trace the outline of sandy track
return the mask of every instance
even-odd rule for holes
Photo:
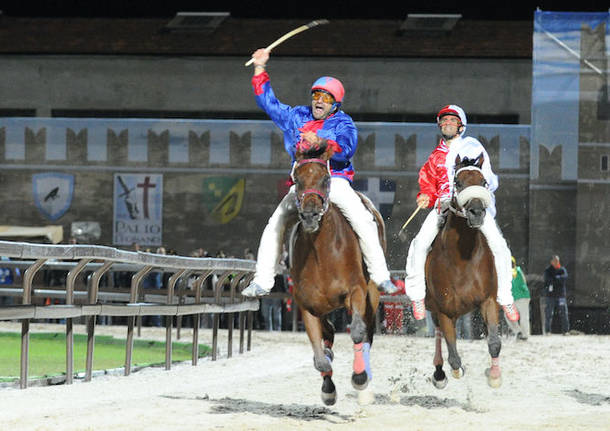
[[[610,422],[610,336],[533,336],[525,343],[504,338],[501,357],[504,385],[497,391],[488,387],[483,373],[489,362],[485,341],[461,341],[458,345],[467,374],[460,380],[451,379],[446,389],[436,390],[428,380],[432,371],[433,339],[379,335],[373,343],[372,358],[374,403],[363,406],[358,404],[356,392],[350,385],[352,350],[348,334],[338,334],[335,344],[334,379],[338,393],[337,405],[330,407],[322,405],[319,395],[321,380],[312,363],[312,352],[304,333],[254,332],[252,351],[239,356],[235,339],[233,359],[226,359],[226,331],[222,331],[218,361],[202,360],[196,368],[187,363],[176,364],[169,372],[159,368],[142,369],[127,377],[108,375],[96,377],[89,383],[77,381],[72,385],[0,389],[0,430],[196,430],[219,429],[242,430],[345,430],[349,429],[476,430],[607,430]],[[126,327],[98,327],[97,333],[125,337]],[[164,329],[142,328],[142,338],[164,339]],[[32,331],[50,330],[63,331],[63,326],[33,325]],[[18,323],[0,323],[0,330],[20,330]],[[202,330],[200,342],[211,343],[211,330]],[[189,340],[191,331],[183,329],[183,340]],[[84,327],[76,325],[75,332],[84,332]]]

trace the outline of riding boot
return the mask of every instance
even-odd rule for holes
[[[413,301],[412,302],[412,307],[413,317],[417,320],[422,320],[425,318],[426,314],[425,304],[424,299]]]
[[[506,317],[509,321],[514,322],[518,322],[519,318],[519,313],[515,305],[513,304],[508,304],[506,305],[502,305],[503,310]]]

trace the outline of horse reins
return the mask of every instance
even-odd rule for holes
[[[303,191],[299,196],[298,192],[295,197],[297,209],[300,213],[301,209],[301,202],[306,196],[311,194],[316,195],[322,200],[323,206],[323,213],[325,213],[328,208],[329,202],[328,198],[330,190],[330,181],[327,186],[325,191],[323,192],[318,189],[314,188],[307,189]],[[292,180],[296,183],[294,175],[296,168],[300,167],[306,164],[312,163],[316,163],[325,166],[330,176],[330,166],[329,161],[318,158],[312,158],[310,159],[303,159],[298,161],[293,164],[291,175]]]

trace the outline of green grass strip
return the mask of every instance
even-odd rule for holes
[[[29,378],[34,379],[44,377],[56,376],[65,374],[66,364],[66,333],[32,333],[29,337]],[[118,339],[111,336],[95,336],[95,342],[93,362],[93,370],[103,370],[123,367],[125,362],[125,339]],[[17,333],[0,332],[0,382],[12,381],[19,377],[20,369],[21,335]],[[135,339],[132,354],[132,366],[136,367],[165,364],[165,342]],[[85,372],[86,368],[87,335],[74,334],[74,369],[76,373]],[[192,352],[191,343],[172,342],[172,361],[186,361],[191,359]],[[205,357],[211,353],[211,346],[199,344],[199,357]]]

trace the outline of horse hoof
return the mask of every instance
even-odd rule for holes
[[[331,363],[334,359],[334,355],[333,351],[329,347],[325,347],[324,349],[324,353],[325,355],[329,360]]]
[[[336,401],[337,394],[336,393],[336,388],[330,376],[323,376],[323,383],[321,389],[321,396],[322,400],[325,405],[334,405]]]
[[[443,389],[447,386],[448,382],[448,380],[446,377],[440,380],[437,380],[434,378],[431,379],[434,386],[438,389]]]
[[[368,385],[369,380],[366,371],[363,372],[358,374],[354,373],[352,374],[352,378],[351,380],[353,388],[359,391],[361,391],[365,389]]]
[[[491,370],[492,369],[488,368],[485,370],[485,374],[487,378],[488,384],[490,387],[495,389],[499,388],[502,384],[502,379],[501,374],[491,373]]]
[[[322,401],[325,405],[330,406],[334,405],[336,403],[337,395],[336,391],[331,392],[333,393],[329,393],[321,392],[321,397]]]
[[[358,391],[358,404],[361,405],[369,405],[373,403],[374,401],[374,395],[372,391],[369,387],[365,388],[365,389]]]
[[[457,369],[452,369],[451,373],[454,378],[459,379],[464,376],[464,369],[465,368],[461,367]]]
[[[488,380],[488,385],[492,388],[496,389],[502,386],[502,377],[494,378],[489,377]]]

